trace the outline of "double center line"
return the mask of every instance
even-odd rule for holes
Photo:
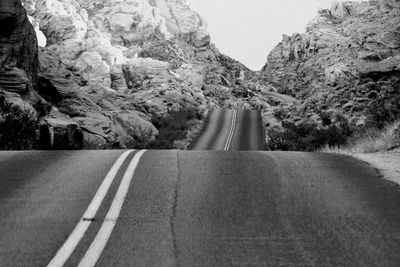
[[[114,164],[106,176],[84,214],[68,238],[48,265],[48,267],[60,267],[64,265],[76,248],[94,219],[115,178],[121,167],[130,154],[134,152],[134,150],[130,150],[123,153]],[[135,171],[141,158],[146,151],[142,150],[137,152],[130,163],[122,179],[117,192],[99,231],[90,246],[85,255],[80,262],[78,266],[85,267],[95,266],[103,251],[108,241],[115,226],[131,183]]]
[[[224,149],[224,151],[229,151],[231,146],[235,130],[236,126],[237,117],[238,111],[236,108],[233,112],[232,120],[231,125],[230,131]]]

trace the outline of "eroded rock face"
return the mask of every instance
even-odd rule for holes
[[[29,86],[35,87],[37,82],[38,60],[38,50],[35,32],[26,15],[26,11],[18,0],[5,0],[0,2],[0,73],[4,75],[8,75],[9,79],[16,79],[11,81],[15,87],[21,82],[21,87],[27,83],[25,76],[29,78]],[[7,78],[3,78],[3,83],[4,83]]]
[[[354,125],[363,125],[365,121],[365,115],[368,108],[381,98],[393,98],[395,94],[400,94],[397,88],[390,89],[391,84],[395,84],[400,74],[399,64],[400,60],[400,11],[399,2],[394,0],[380,0],[358,3],[346,2],[333,4],[331,9],[321,10],[319,16],[308,25],[304,34],[295,34],[291,36],[285,36],[270,54],[267,63],[256,79],[263,80],[264,85],[276,88],[278,92],[290,95],[302,100],[303,104],[291,111],[293,115],[306,120],[310,118],[320,120],[319,113],[324,112],[333,113],[337,112],[344,113]]]
[[[38,61],[38,47],[35,32],[27,17],[26,12],[19,0],[2,0],[0,3],[0,108],[0,145],[2,149],[15,149],[34,148],[37,139],[36,132],[38,125],[38,113],[33,107],[34,105],[41,104],[42,100],[34,91],[37,87]]]
[[[183,110],[196,110],[200,113],[209,107],[222,106],[232,107],[240,105],[262,108],[261,97],[248,92],[242,83],[244,74],[251,72],[241,64],[221,55],[211,43],[205,23],[197,13],[192,10],[184,0],[22,0],[32,25],[30,34],[40,36],[39,64],[29,64],[36,71],[37,79],[30,78],[30,71],[23,68],[9,68],[7,74],[0,75],[0,85],[21,94],[32,84],[36,95],[47,105],[40,119],[40,143],[43,147],[56,149],[145,147],[153,142],[159,132],[151,122],[154,117],[159,118],[167,115],[171,112]],[[4,20],[9,19],[9,14],[3,14]]]

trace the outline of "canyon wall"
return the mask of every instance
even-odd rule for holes
[[[186,111],[202,114],[212,107],[236,107],[261,108],[266,106],[262,96],[248,90],[242,81],[253,73],[240,63],[221,54],[211,42],[206,23],[184,0],[22,0],[23,8],[18,0],[2,0],[0,20],[14,19],[17,29],[1,29],[0,50],[2,71],[0,89],[4,102],[16,97],[22,103],[31,107],[37,121],[33,126],[39,147],[57,149],[147,147],[159,136],[159,127],[153,123],[155,118],[165,117],[174,112]],[[26,98],[25,84],[32,96]]]
[[[285,111],[280,111],[281,121],[286,119],[298,123],[309,121],[323,124],[323,118],[330,117],[333,121],[338,113],[345,116],[354,127],[367,126],[371,113],[378,121],[392,116],[393,121],[400,114],[400,0],[372,0],[359,3],[349,2],[334,3],[330,9],[319,10],[319,15],[307,25],[305,33],[288,36],[283,36],[282,42],[277,45],[269,55],[267,63],[253,80],[273,91],[292,96],[301,101],[297,104],[284,107]],[[276,108],[282,108],[279,104]]]

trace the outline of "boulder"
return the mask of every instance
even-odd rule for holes
[[[149,122],[140,117],[136,112],[126,111],[121,111],[123,112],[114,113],[113,117],[122,127],[125,131],[126,135],[133,138],[136,144],[136,146],[140,146],[145,147],[152,143],[155,139],[158,134],[158,130]]]
[[[103,32],[108,32],[111,36],[112,43],[115,44],[127,46],[137,44],[146,39],[156,31],[162,34],[167,38],[170,38],[170,33],[166,30],[165,23],[165,19],[160,14],[157,9],[154,9],[147,0],[129,0],[125,1],[113,1],[109,3],[96,13],[92,20],[96,28]]]
[[[97,52],[93,51],[91,52],[85,52],[80,56],[75,65],[82,73],[83,78],[91,83],[91,84],[111,88],[110,67],[103,60],[101,55]]]
[[[397,56],[385,59],[385,60],[377,62],[373,62],[362,60],[357,60],[356,62],[356,66],[359,72],[362,76],[377,76],[394,73],[395,72],[400,73],[400,55],[397,55]]]
[[[330,85],[334,86],[338,84],[343,84],[349,81],[353,76],[349,67],[345,64],[341,63],[338,63],[334,65],[325,69],[325,80],[327,85]]]
[[[55,0],[37,0],[35,7],[36,10],[34,14],[35,19],[39,21],[39,29],[45,34],[48,45],[56,44],[68,39],[83,39],[87,32],[87,15],[85,10],[80,9],[80,6],[73,0],[65,0],[61,1]]]
[[[45,124],[43,124],[40,130],[41,136],[41,143],[49,146],[44,148],[52,149],[64,150],[71,149],[83,149],[83,134],[81,129],[77,123],[68,118],[50,118],[45,118]]]
[[[333,3],[330,9],[330,14],[334,17],[342,19],[351,15],[350,7],[345,3],[336,1],[336,2]]]
[[[149,2],[160,11],[161,15],[165,18],[166,22],[166,26],[169,32],[175,36],[187,38],[191,38],[187,36],[193,35],[197,45],[201,46],[204,45],[209,44],[209,35],[205,29],[207,26],[206,22],[195,12],[189,6],[186,1],[182,0],[154,0]]]
[[[19,94],[5,91],[0,88],[0,113],[1,115],[1,111],[8,112],[18,111],[16,112],[19,113],[23,113],[29,115],[26,117],[30,120],[35,121],[38,119],[38,115],[36,111],[32,106],[31,104],[23,100]]]
[[[110,74],[111,82],[111,88],[116,91],[121,92],[123,92],[127,90],[128,89],[126,80],[125,79],[125,75],[123,69],[121,65],[114,65],[111,70]]]
[[[75,72],[72,71],[75,67],[64,64],[63,65],[61,60],[57,54],[46,48],[40,48],[39,59],[40,63],[39,72],[39,81],[38,92],[46,99],[53,103],[58,102],[65,98],[71,98],[77,96],[77,92],[79,85],[82,81],[81,77]]]
[[[7,91],[22,94],[27,92],[31,83],[27,75],[24,70],[22,70],[16,67],[15,67],[9,70],[2,69],[4,70],[0,70],[0,87]]]

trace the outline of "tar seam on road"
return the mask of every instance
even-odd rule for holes
[[[178,261],[178,251],[176,241],[176,235],[174,221],[176,217],[178,201],[179,184],[181,179],[180,167],[179,162],[179,151],[176,152],[177,160],[177,168],[178,174],[173,193],[173,202],[171,214],[170,219],[169,217],[170,222],[170,226],[172,238],[173,250],[173,254],[175,262],[175,266],[179,266]]]
[[[86,253],[80,262],[78,267],[90,267],[95,266],[101,255],[108,241],[117,222],[119,216],[127,194],[129,190],[135,171],[139,163],[141,158],[146,151],[147,150],[142,150],[136,154],[132,160],[125,173],[120,184],[117,192],[107,214],[95,238],[86,252]]]
[[[224,151],[229,151],[232,141],[234,133],[236,126],[237,111],[238,112],[236,109],[233,112],[231,127],[226,144],[225,143]]]
[[[60,267],[64,265],[77,246],[92,222],[93,222],[96,215],[105,197],[119,170],[126,159],[134,150],[128,150],[121,155],[114,164],[104,179],[98,190],[89,205],[87,209],[76,226],[60,249],[58,251],[54,257],[46,267]]]

